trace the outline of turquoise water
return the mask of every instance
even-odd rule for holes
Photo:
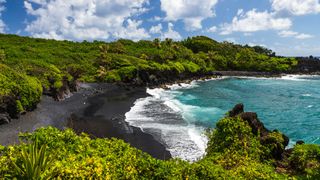
[[[320,76],[286,76],[281,78],[236,78],[234,77],[203,82],[194,82],[190,84],[171,85],[170,90],[159,89],[148,89],[147,92],[152,96],[137,100],[135,104],[130,111],[126,115],[126,121],[133,126],[140,127],[143,131],[152,135],[159,141],[165,145],[170,152],[172,156],[191,161],[197,160],[204,155],[207,143],[207,139],[204,133],[206,128],[214,128],[216,122],[238,103],[243,103],[245,106],[245,111],[257,112],[259,118],[269,130],[278,129],[290,137],[290,146],[294,145],[297,140],[302,140],[308,143],[313,143],[320,144]]]
[[[224,116],[225,112],[231,109],[236,103],[243,103],[245,106],[245,111],[257,112],[259,117],[268,129],[278,129],[288,135],[292,141],[303,140],[308,143],[315,143],[320,144],[320,76],[315,76],[311,77],[305,76],[296,76],[279,79],[239,78],[230,78],[199,83],[197,87],[186,89],[178,89],[181,95],[174,97],[184,104],[201,107],[200,110],[192,112],[196,124],[205,127],[213,127],[217,120]],[[211,109],[216,107],[216,111],[207,111],[204,109]]]

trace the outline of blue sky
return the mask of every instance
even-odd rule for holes
[[[109,41],[121,38],[125,38],[134,40],[160,38],[170,38],[178,40],[191,36],[200,35],[205,35],[220,41],[229,41],[240,44],[259,45],[272,49],[280,55],[292,56],[305,55],[320,56],[320,0],[193,0],[67,0],[0,0],[0,32],[4,33],[52,39],[64,39],[77,41],[88,40],[102,40]]]

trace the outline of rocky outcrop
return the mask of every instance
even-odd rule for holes
[[[137,77],[132,80],[125,82],[121,82],[131,86],[146,86],[151,88],[160,87],[167,84],[181,83],[184,82],[190,82],[194,80],[205,79],[207,79],[219,76],[214,72],[200,72],[194,73],[188,72],[178,73],[175,71],[154,71],[152,70],[148,71],[142,70],[144,71],[140,71],[137,73]]]
[[[53,97],[54,99],[58,101],[62,101],[71,96],[73,91],[74,92],[75,92],[79,90],[80,86],[80,82],[77,80],[67,81],[69,80],[65,77],[62,82],[63,85],[59,88],[58,89],[54,87],[50,87],[49,95]]]
[[[16,102],[15,98],[7,96],[4,96],[0,97],[0,124],[5,124],[10,122],[12,118],[16,118],[20,115],[17,112]]]
[[[228,112],[228,116],[230,117],[234,117],[244,112],[244,105],[242,104],[239,104],[235,105],[233,109]]]
[[[3,124],[8,124],[11,120],[10,116],[8,116],[10,115],[6,113],[2,113],[1,115],[0,113],[0,125]]]
[[[272,157],[276,159],[281,159],[285,151],[285,147],[287,146],[289,142],[289,138],[285,135],[276,130],[271,131],[267,129],[264,125],[259,119],[256,113],[252,112],[244,112],[244,105],[242,104],[238,104],[228,113],[229,117],[239,117],[244,120],[248,122],[248,123],[252,129],[252,133],[258,136],[260,136],[260,143],[270,149]]]
[[[0,96],[0,125],[2,124],[6,124],[8,123],[13,119],[19,118],[20,114],[24,113],[27,111],[31,111],[35,109],[37,104],[35,103],[32,107],[28,107],[28,108],[22,111],[18,108],[17,100],[19,100],[19,97],[11,96]],[[60,88],[56,88],[52,85],[49,89],[43,88],[43,94],[51,96],[57,101],[61,101],[71,96],[72,95],[71,93],[79,90],[80,86],[80,85],[79,81],[75,80],[70,81],[65,77],[63,80],[62,84],[63,84]]]
[[[294,67],[290,73],[294,73],[311,74],[320,74],[320,59],[311,56],[309,57],[297,57],[298,63],[296,67]]]

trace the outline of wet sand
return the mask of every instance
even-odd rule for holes
[[[104,138],[109,138],[113,137],[121,139],[135,147],[143,151],[148,153],[154,157],[160,159],[167,159],[171,158],[170,152],[166,150],[164,145],[154,139],[152,135],[145,133],[139,128],[130,126],[125,120],[125,113],[129,111],[137,99],[147,96],[145,88],[130,88],[130,89],[110,84],[84,84],[79,92],[74,93],[71,97],[58,103],[51,98],[46,96],[42,96],[42,100],[37,109],[24,115],[8,124],[0,126],[0,144],[5,145],[18,143],[18,132],[31,132],[40,127],[53,126],[62,129],[69,127],[73,129],[78,133],[83,132],[87,133],[93,137]]]

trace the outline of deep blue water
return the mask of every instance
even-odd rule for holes
[[[320,144],[320,76],[286,76],[282,78],[236,78],[234,77],[203,82],[195,82],[191,84],[173,85],[170,90],[158,89],[148,89],[148,92],[151,96],[137,101],[131,111],[126,114],[126,120],[132,125],[140,128],[144,131],[153,135],[156,139],[165,144],[167,148],[171,153],[173,157],[178,157],[187,160],[193,161],[200,158],[205,152],[207,140],[203,133],[206,128],[214,128],[217,121],[223,117],[231,109],[238,103],[243,103],[245,106],[245,111],[256,112],[259,118],[269,130],[277,129],[289,136],[291,147],[298,140],[302,140],[308,143],[313,143]]]
[[[177,91],[182,92],[181,95],[174,97],[184,104],[201,107],[202,110],[192,112],[197,124],[206,127],[214,127],[216,121],[220,118],[237,103],[243,103],[245,106],[245,111],[257,112],[259,117],[268,129],[278,129],[288,135],[292,141],[303,140],[308,143],[315,143],[320,144],[320,76],[312,77],[298,77],[279,79],[238,78],[230,78],[199,83],[197,87],[189,89],[178,89]],[[213,108],[217,108],[216,111],[203,111],[203,109]]]

